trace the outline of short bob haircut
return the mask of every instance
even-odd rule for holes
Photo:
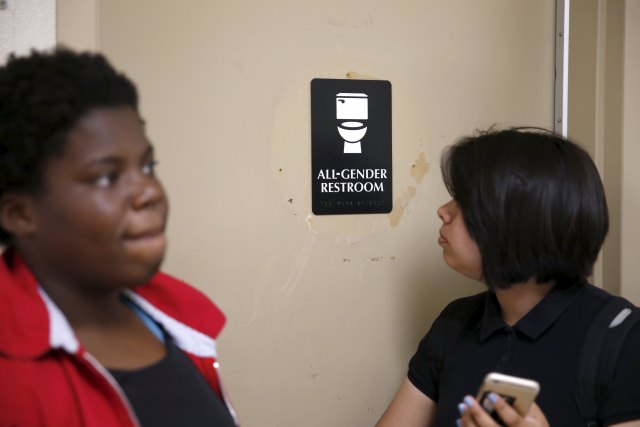
[[[538,283],[554,281],[561,287],[584,282],[591,272],[608,230],[609,220],[604,189],[595,165],[585,150],[573,142],[542,129],[528,128],[513,128],[506,130],[481,132],[476,135],[463,138],[447,149],[441,159],[441,170],[445,186],[460,208],[470,237],[477,243],[482,259],[483,280],[491,289],[507,287],[533,279]]]
[[[34,194],[43,190],[42,171],[48,158],[63,149],[68,132],[74,127],[81,117],[94,108],[128,106],[138,111],[138,96],[135,86],[127,77],[115,70],[103,55],[95,53],[77,53],[65,48],[58,48],[49,52],[34,52],[24,57],[11,56],[6,65],[0,68],[0,197],[10,192]],[[4,230],[0,229],[0,244],[11,244],[11,236]]]

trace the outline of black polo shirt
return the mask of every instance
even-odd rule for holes
[[[541,389],[537,401],[552,427],[584,426],[584,421],[580,416],[575,403],[575,386],[579,356],[590,321],[610,297],[606,292],[591,285],[586,284],[554,289],[524,317],[512,327],[503,321],[499,304],[493,292],[486,292],[454,301],[444,309],[420,343],[417,351],[410,361],[408,377],[412,384],[437,403],[436,426],[454,426],[459,414],[457,406],[467,394],[475,395],[485,375],[491,371],[533,379],[540,383]],[[630,333],[623,347],[613,383],[605,392],[599,408],[603,425],[610,425],[640,419],[640,327],[636,326]],[[463,331],[457,336],[450,336],[452,331]]]

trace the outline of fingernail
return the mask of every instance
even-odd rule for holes
[[[458,403],[458,409],[461,415],[465,415],[464,414],[467,408],[465,404],[464,403],[460,403],[459,405]]]
[[[498,396],[494,393],[490,393],[488,397],[490,401],[494,404],[497,402],[498,398]]]
[[[473,407],[474,403],[472,398],[469,396],[467,396],[463,398],[465,404],[469,407]]]
[[[462,427],[462,423],[461,419],[456,419],[456,421],[457,427]]]

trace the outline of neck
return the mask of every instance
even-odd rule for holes
[[[547,295],[555,285],[554,281],[541,284],[536,283],[535,278],[524,283],[516,284],[507,289],[496,289],[495,293],[502,311],[503,320],[509,325],[513,325],[521,319]]]
[[[98,282],[99,278],[90,282],[77,276],[62,273],[60,268],[51,267],[51,263],[38,256],[39,252],[29,244],[15,244],[15,250],[21,257],[41,287],[65,315],[71,326],[76,331],[81,328],[108,328],[120,326],[124,322],[131,318],[131,310],[119,300],[123,287]]]
[[[67,319],[74,330],[89,328],[104,328],[115,327],[130,319],[130,310],[120,300],[120,290],[114,290],[99,292],[87,292],[77,287],[49,280],[47,283],[41,281],[41,286],[50,298],[56,303]]]
[[[103,327],[116,326],[130,317],[130,311],[120,300],[121,288],[115,287],[100,286],[93,283],[84,283],[66,275],[61,275],[56,271],[46,267],[46,263],[41,263],[36,257],[28,257],[23,255],[23,259],[41,287],[62,311],[74,330],[81,328]]]

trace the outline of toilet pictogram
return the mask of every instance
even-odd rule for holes
[[[338,93],[336,96],[336,118],[338,121],[338,131],[340,135],[344,140],[344,153],[362,153],[361,142],[367,131],[368,109],[368,96],[363,93]]]

